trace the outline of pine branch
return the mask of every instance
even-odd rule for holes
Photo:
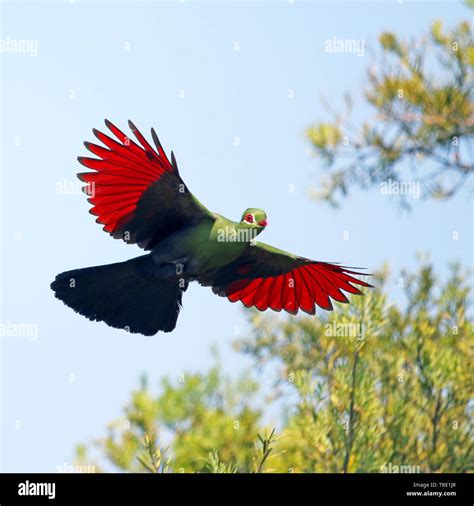
[[[261,443],[261,447],[256,460],[256,468],[255,473],[259,473],[263,472],[264,467],[267,460],[270,454],[274,449],[277,440],[277,436],[275,436],[275,428],[273,428],[271,432],[268,436],[264,436],[262,437],[259,433],[258,436],[259,442]]]

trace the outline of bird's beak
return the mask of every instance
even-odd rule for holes
[[[265,219],[263,220],[262,220],[256,223],[260,226],[265,227],[266,227],[268,223],[269,222]]]

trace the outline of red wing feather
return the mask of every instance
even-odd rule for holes
[[[276,311],[283,309],[289,313],[296,314],[299,309],[309,314],[315,314],[315,305],[327,310],[333,310],[331,299],[345,303],[350,302],[341,290],[355,294],[363,293],[351,284],[356,284],[360,286],[371,287],[369,284],[348,274],[358,274],[341,266],[320,262],[311,262],[307,261],[285,273],[264,277],[240,279],[231,283],[225,290],[225,294],[231,302],[241,301],[247,308],[253,306],[262,311],[270,308]]]
[[[253,280],[249,283],[247,288],[243,290],[242,295],[240,299],[243,304],[247,307],[252,307],[253,305],[253,301],[255,293],[257,290],[262,281],[261,277]]]
[[[295,288],[296,298],[299,306],[301,310],[309,314],[315,314],[315,305],[314,300],[311,294],[309,282],[305,281],[304,273],[299,269],[295,269],[293,272],[295,279]]]
[[[272,287],[276,281],[276,277],[269,277],[263,281],[260,285],[258,290],[254,298],[254,303],[255,307],[261,311],[265,310],[269,307],[271,291]]]
[[[283,286],[282,301],[284,310],[291,314],[295,314],[298,312],[298,308],[295,296],[295,292],[294,285],[295,283],[293,275],[293,271],[291,271],[285,275],[285,280]]]
[[[268,307],[275,311],[280,311],[283,309],[282,300],[282,289],[284,281],[285,275],[280,275],[275,277],[275,280],[272,289],[271,293],[269,295],[269,301]]]
[[[161,147],[156,152],[131,122],[130,126],[141,146],[130,139],[114,125],[106,119],[106,125],[113,134],[119,139],[120,143],[114,140],[101,132],[94,130],[94,134],[109,149],[90,143],[85,143],[86,148],[99,158],[78,157],[78,162],[96,172],[81,173],[77,176],[87,184],[82,190],[91,197],[89,201],[93,206],[90,212],[98,217],[96,221],[104,225],[104,230],[111,233],[132,218],[136,207],[143,193],[164,174],[168,172],[173,172],[173,168]]]

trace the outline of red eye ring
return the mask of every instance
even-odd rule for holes
[[[245,221],[249,222],[247,223],[252,223],[254,222],[254,218],[252,214],[247,214],[245,218]]]

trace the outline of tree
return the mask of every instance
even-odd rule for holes
[[[391,32],[382,33],[379,38],[381,53],[376,63],[368,70],[365,98],[376,114],[358,127],[350,121],[352,98],[346,96],[346,113],[334,117],[333,121],[314,124],[307,129],[307,138],[329,172],[323,182],[321,191],[312,194],[335,206],[356,186],[365,189],[391,181],[399,184],[405,178],[414,178],[423,184],[423,197],[445,199],[454,195],[474,173],[474,155],[472,148],[474,132],[473,80],[474,48],[472,31],[469,21],[461,22],[453,31],[445,31],[441,21],[436,21],[425,39],[404,42]],[[409,206],[405,195],[401,192],[401,204]]]
[[[279,423],[278,437],[263,425],[262,416],[266,410],[251,405],[258,401],[258,383],[248,375],[233,381],[223,376],[218,365],[206,374],[189,374],[174,383],[164,379],[158,394],[152,394],[144,382],[125,408],[125,418],[110,425],[108,435],[97,442],[101,458],[123,471],[184,472],[430,472],[466,472],[472,461],[472,405],[470,401],[472,360],[469,350],[473,335],[473,326],[467,311],[470,289],[459,266],[453,265],[449,279],[444,284],[435,278],[431,264],[423,264],[415,274],[403,273],[399,280],[407,299],[403,306],[390,302],[384,288],[388,273],[386,268],[377,275],[377,288],[354,300],[351,305],[341,305],[327,316],[278,319],[274,316],[255,312],[251,315],[252,331],[249,336],[236,342],[237,350],[253,357],[256,366],[276,372],[277,400],[286,404],[286,415]],[[82,465],[89,458],[83,446],[77,457]],[[168,437],[168,450],[164,450],[166,433]]]
[[[383,267],[375,277],[375,287],[349,305],[338,305],[335,311],[314,316],[280,318],[273,314],[250,312],[251,334],[234,342],[237,351],[251,357],[259,374],[276,374],[271,399],[286,408],[275,430],[265,424],[272,403],[259,386],[259,377],[249,373],[236,380],[224,376],[218,363],[207,373],[188,373],[174,380],[164,378],[157,392],[152,393],[144,380],[126,405],[123,417],[109,424],[108,433],[93,445],[81,445],[76,452],[78,465],[94,462],[89,450],[96,448],[97,471],[109,466],[121,471],[230,473],[235,472],[464,472],[472,470],[473,428],[472,378],[473,360],[470,350],[474,331],[470,306],[471,288],[467,281],[470,273],[453,263],[447,281],[436,278],[433,266],[425,261],[415,273],[402,272],[397,285],[405,297],[404,303],[390,300],[387,289],[388,267]],[[474,56],[470,23],[464,22],[451,32],[445,32],[440,22],[435,22],[427,40],[406,44],[391,33],[381,34],[382,59],[380,68],[370,71],[366,98],[378,115],[376,125],[367,120],[360,129],[352,127],[346,116],[308,128],[308,136],[318,154],[324,159],[331,174],[321,196],[333,204],[355,184],[366,188],[388,180],[401,181],[407,165],[425,182],[428,197],[447,198],[455,194],[474,172],[470,143],[473,135],[472,102]],[[437,61],[440,77],[427,73],[427,59]]]
[[[449,282],[436,288],[437,283],[431,266],[423,265],[415,275],[404,273],[399,281],[405,286],[406,301],[405,309],[389,303],[382,289],[387,273],[379,273],[380,286],[346,308],[330,315],[328,319],[287,320],[276,329],[258,314],[254,319],[255,336],[238,344],[240,349],[263,363],[271,361],[280,365],[280,383],[291,390],[287,395],[296,394],[298,401],[290,412],[285,430],[280,434],[278,468],[310,472],[375,472],[407,466],[421,472],[437,471],[452,472],[467,472],[472,454],[472,429],[469,416],[472,406],[469,401],[471,389],[469,345],[473,335],[473,327],[466,314],[469,292],[459,266],[453,266]]]
[[[76,451],[77,466],[94,465],[97,471],[104,470],[104,462],[92,463],[89,452],[95,448],[115,470],[165,472],[169,470],[176,472],[250,472],[263,467],[267,458],[268,446],[272,447],[274,439],[272,431],[267,436],[265,429],[260,427],[261,411],[250,406],[258,385],[246,375],[233,381],[223,375],[218,364],[206,373],[182,374],[173,382],[167,378],[163,379],[159,395],[154,395],[149,391],[146,378],[142,379],[140,388],[133,392],[130,400],[124,408],[124,416],[110,423],[107,436],[97,441],[88,449],[86,445],[80,445]],[[163,442],[170,439],[169,447]]]

